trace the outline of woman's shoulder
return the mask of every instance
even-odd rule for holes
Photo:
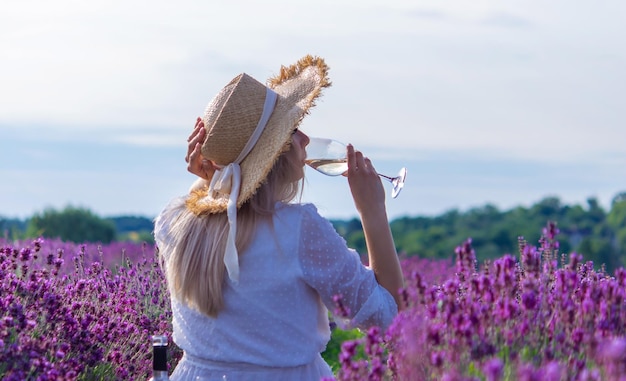
[[[295,215],[301,216],[309,215],[307,216],[316,215],[320,215],[315,205],[310,203],[278,203],[276,206],[276,215]]]
[[[292,221],[293,225],[305,229],[323,230],[334,229],[331,222],[320,214],[316,206],[310,203],[294,203],[290,204],[280,204],[276,209],[276,217],[282,220]]]

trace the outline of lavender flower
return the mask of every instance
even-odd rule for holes
[[[103,248],[92,244],[78,245],[59,241],[38,239],[32,242],[7,242],[0,239],[0,325],[0,377],[4,380],[36,379],[40,380],[111,379],[145,379],[151,370],[151,348],[145,345],[151,335],[171,331],[168,291],[159,267],[154,265],[154,248],[129,244],[113,244]],[[180,359],[181,351],[172,345],[172,366]],[[144,297],[152,291],[153,298]]]
[[[470,239],[457,248],[454,273],[448,273],[425,283],[422,274],[433,275],[407,261],[404,273],[408,283],[403,292],[406,304],[386,333],[384,345],[387,351],[387,366],[393,380],[467,380],[474,379],[497,380],[509,379],[526,380],[621,380],[626,371],[626,269],[617,269],[614,278],[593,270],[593,263],[583,261],[581,254],[574,253],[558,267],[557,225],[549,222],[536,248],[520,238],[519,259],[512,255],[504,255],[476,269]],[[353,371],[366,360],[345,351],[341,360],[347,364],[349,356],[358,361],[351,362]],[[348,379],[340,372],[338,380]]]

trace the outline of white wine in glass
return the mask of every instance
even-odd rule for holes
[[[309,137],[309,143],[306,148],[307,155],[305,163],[314,169],[328,176],[336,176],[344,174],[348,169],[346,150],[346,145],[335,140],[325,138]],[[396,198],[404,186],[407,170],[403,166],[395,177],[388,176],[378,173],[379,176],[389,181],[392,185],[392,198]]]

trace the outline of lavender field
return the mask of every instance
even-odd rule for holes
[[[330,360],[339,380],[626,380],[626,270],[620,268],[609,275],[578,253],[560,253],[556,225],[548,224],[538,244],[519,240],[519,252],[478,264],[469,239],[461,244],[446,262],[409,257],[402,262],[407,283],[403,293],[406,306],[387,332],[371,329],[339,344],[337,357]],[[155,260],[155,248],[151,245],[116,243],[103,246],[62,242],[57,240],[9,241],[0,239],[0,377],[4,380],[109,380],[148,379],[151,368],[151,335],[171,332],[169,298],[162,274]],[[173,370],[182,352],[170,340],[169,363]]]

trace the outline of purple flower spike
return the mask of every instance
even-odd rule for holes
[[[500,381],[503,376],[504,364],[500,358],[494,358],[487,361],[483,367],[483,371],[487,381]]]
[[[340,294],[338,294],[333,296],[333,301],[335,304],[334,314],[339,317],[345,318],[349,318],[350,316],[350,310],[343,302],[343,296]]]

